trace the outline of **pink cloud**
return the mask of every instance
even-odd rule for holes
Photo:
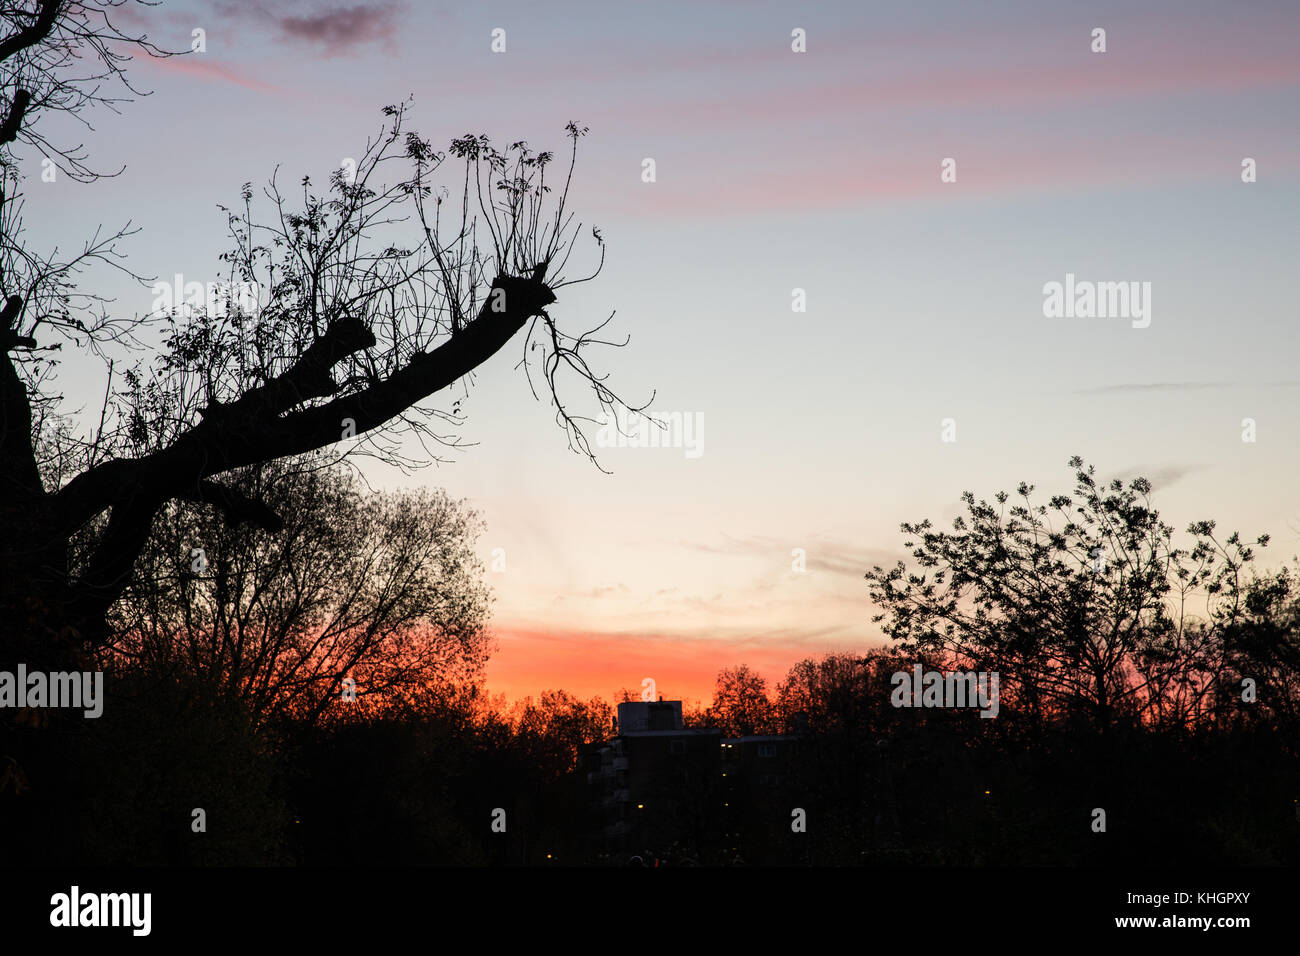
[[[946,186],[939,181],[939,159],[937,155],[922,162],[895,161],[852,170],[828,170],[823,167],[737,170],[729,168],[727,176],[704,182],[703,176],[684,183],[659,183],[654,187],[607,189],[599,193],[600,208],[650,218],[706,218],[712,216],[764,215],[784,211],[803,211],[876,202],[927,199],[948,201],[1018,192],[1050,187],[1073,188],[1132,180],[1132,170],[1109,175],[1086,163],[1078,164],[1079,178],[1053,160],[1049,168],[1034,171],[1023,158],[1017,160],[1014,174],[993,164],[986,178],[979,175],[973,166],[959,165],[959,183]]]
[[[403,4],[398,0],[386,0],[376,4],[358,3],[331,6],[319,3],[278,4],[274,9],[268,5],[222,2],[217,5],[223,15],[261,26],[269,23],[278,29],[281,39],[300,42],[320,49],[326,57],[334,57],[376,41],[390,43],[398,37]]]
[[[489,75],[477,75],[460,83],[450,77],[450,89],[477,96],[489,87],[512,88],[526,78],[529,88],[582,89],[593,83],[605,86],[612,80],[637,91],[607,114],[644,130],[644,123],[659,119],[679,130],[686,123],[715,122],[727,125],[765,120],[798,119],[850,110],[964,106],[983,101],[993,105],[1183,92],[1230,91],[1300,83],[1300,65],[1285,40],[1300,24],[1294,14],[1261,14],[1232,24],[1235,46],[1224,46],[1226,23],[1168,22],[1167,18],[1129,14],[1110,28],[1111,52],[1100,56],[1089,52],[1090,28],[1070,23],[1006,24],[991,20],[943,29],[856,33],[810,28],[808,54],[791,54],[788,33],[774,31],[764,44],[735,49],[713,47],[655,49],[649,56],[625,51],[602,56],[597,49],[538,70],[537,64],[520,58]],[[690,95],[667,95],[682,88]]]
[[[754,215],[896,201],[936,200],[946,201],[1217,181],[1237,183],[1241,156],[1250,154],[1269,167],[1270,176],[1293,177],[1300,171],[1300,153],[1294,148],[1272,148],[1262,151],[1231,148],[1222,138],[1207,134],[1181,136],[1142,134],[1119,141],[1100,138],[1092,128],[1081,128],[1066,134],[1025,142],[1021,137],[955,136],[950,142],[927,132],[924,141],[891,142],[888,151],[812,148],[795,157],[787,153],[774,158],[713,150],[694,151],[683,165],[672,156],[658,158],[658,182],[647,186],[637,178],[638,165],[622,180],[603,175],[591,184],[592,200],[609,211],[650,218],[697,218]],[[940,182],[940,160],[951,155],[959,162],[957,183]]]
[[[279,88],[238,72],[232,67],[209,58],[207,54],[186,53],[181,55],[163,58],[137,56],[133,58],[133,63],[156,69],[162,72],[189,76],[206,80],[226,82],[260,92],[278,92]]]
[[[622,102],[617,109],[585,113],[586,120],[632,128],[645,135],[658,123],[672,129],[699,128],[715,133],[725,129],[776,127],[797,130],[818,116],[839,117],[841,121],[871,113],[915,112],[922,109],[964,111],[981,107],[999,110],[1046,104],[1063,109],[1111,100],[1170,95],[1228,93],[1300,85],[1300,61],[1290,55],[1267,60],[1246,56],[1190,63],[1185,60],[1100,63],[1014,67],[968,67],[910,73],[873,79],[862,77],[842,78],[818,85],[807,84],[758,89],[750,86],[740,93],[727,92],[688,100],[658,96],[631,103]]]

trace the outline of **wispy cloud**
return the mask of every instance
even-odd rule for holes
[[[865,548],[811,534],[799,540],[756,535],[735,537],[723,534],[723,542],[682,542],[682,546],[709,553],[770,558],[787,569],[793,559],[792,552],[795,548],[803,548],[806,568],[809,572],[820,571],[832,574],[861,578],[875,565],[890,566],[904,556],[899,552],[876,548]]]
[[[316,2],[278,3],[274,6],[217,0],[216,7],[222,15],[275,26],[279,33],[279,39],[311,46],[320,54],[328,58],[345,54],[372,43],[391,44],[399,34],[404,6],[399,0],[384,0],[378,3],[326,4]]]
[[[1237,382],[1175,382],[1153,383],[1129,383],[1075,390],[1073,394],[1118,394],[1152,392],[1175,392],[1242,387],[1293,387],[1300,386],[1300,381],[1290,381],[1241,383]]]
[[[1202,465],[1171,465],[1159,467],[1151,467],[1139,465],[1121,471],[1115,476],[1126,482],[1141,476],[1150,481],[1153,489],[1157,491],[1166,489],[1188,475],[1203,469]]]
[[[1172,392],[1192,390],[1214,389],[1232,387],[1234,383],[1182,382],[1170,382],[1166,383],[1130,383],[1075,390],[1075,394],[1116,394],[1138,392]]]
[[[279,92],[280,88],[257,79],[241,72],[233,66],[204,56],[189,54],[161,58],[135,56],[132,61],[133,65],[141,65],[168,73],[186,75],[199,79],[229,83],[259,92]]]
[[[559,594],[553,598],[553,603],[560,603],[575,599],[582,601],[586,601],[625,594],[630,590],[626,584],[618,583],[610,586],[598,586],[593,588]]]

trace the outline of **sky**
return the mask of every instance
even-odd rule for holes
[[[709,700],[718,669],[745,662],[775,684],[797,659],[882,644],[863,573],[905,557],[899,523],[927,518],[948,527],[966,490],[987,498],[1029,480],[1045,495],[1071,490],[1074,453],[1108,477],[1150,477],[1160,514],[1178,529],[1199,518],[1273,540],[1263,563],[1280,563],[1300,549],[1295,270],[1300,202],[1300,8],[1293,3],[937,2],[892,5],[724,0],[514,3],[164,2],[156,8],[124,8],[117,21],[169,49],[189,48],[194,28],[205,31],[205,52],[128,65],[133,83],[152,94],[93,116],[94,130],[70,131],[101,168],[125,171],[90,185],[41,182],[31,155],[26,218],[36,244],[72,246],[98,224],[139,226],[126,248],[132,268],[149,276],[217,279],[227,233],[217,203],[235,203],[242,183],[325,177],[379,129],[381,106],[413,96],[412,125],[437,145],[469,132],[562,152],[566,121],[585,124],[569,205],[606,240],[607,262],[596,281],[563,289],[551,315],[584,329],[615,312],[611,330],[631,343],[599,358],[623,398],[692,421],[698,445],[596,449],[606,474],[570,450],[547,405],[532,398],[513,342],[475,376],[454,461],[409,474],[367,465],[375,487],[442,486],[480,512],[488,527],[478,545],[495,598],[488,690],[515,698],[553,688],[609,698],[652,677],[664,699]],[[1150,283],[1147,316],[1045,316],[1044,285],[1078,281]],[[72,407],[98,408],[103,369],[70,357],[60,379]],[[149,311],[153,296],[108,274],[91,277],[128,313]],[[493,29],[505,30],[505,52],[492,52]],[[655,181],[643,182],[644,159],[655,160]],[[1244,159],[1254,159],[1255,182],[1243,182]]]

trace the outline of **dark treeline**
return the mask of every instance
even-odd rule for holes
[[[772,863],[1043,864],[1296,863],[1300,843],[1297,804],[1296,726],[1263,707],[1180,730],[1123,722],[1105,735],[1087,734],[1069,717],[1048,721],[1019,709],[1005,694],[997,719],[983,719],[976,710],[894,708],[891,675],[917,661],[880,651],[861,656],[838,654],[798,662],[770,695],[759,678],[739,667],[721,673],[714,705],[694,715],[693,726],[717,726],[726,735],[800,728],[795,780],[752,811],[772,818],[738,834],[708,833],[649,850],[668,861]],[[485,698],[475,687],[444,686],[385,706],[340,703],[317,722],[291,720],[258,729],[246,704],[204,697],[192,685],[120,681],[110,703],[116,718],[91,725],[79,748],[86,797],[51,820],[29,812],[10,833],[21,840],[38,832],[43,862],[60,846],[70,862],[146,864],[371,864],[537,865],[624,862],[627,856],[592,851],[593,816],[577,761],[583,747],[609,736],[612,705],[555,691],[508,707]],[[789,806],[807,810],[807,833],[788,833]],[[739,677],[748,684],[744,711],[730,706]],[[1106,833],[1092,831],[1094,808],[1106,809]],[[191,830],[195,806],[206,810],[205,833]],[[496,809],[505,810],[506,832],[490,827]],[[709,807],[691,806],[688,815],[707,818]]]
[[[568,207],[582,125],[566,124],[567,171],[520,140],[501,150],[480,133],[456,137],[441,151],[410,128],[410,102],[384,107],[378,130],[322,185],[243,187],[224,215],[231,245],[220,258],[221,282],[186,281],[141,315],[97,286],[106,269],[142,296],[153,282],[126,265],[132,226],[92,225],[45,246],[26,231],[24,207],[39,162],[42,192],[69,197],[107,174],[65,132],[135,92],[123,72],[131,56],[179,55],[117,25],[118,0],[31,0],[0,11],[0,646],[0,844],[12,864],[455,863],[459,864],[625,863],[627,843],[603,843],[592,788],[593,751],[612,731],[613,705],[556,691],[511,707],[484,694],[490,600],[473,547],[481,522],[464,504],[430,491],[374,494],[348,465],[369,456],[405,469],[459,446],[469,380],[507,346],[522,349],[524,375],[573,450],[594,462],[593,416],[634,411],[611,389],[595,355],[626,343],[559,302],[566,287],[596,279],[605,263],[603,234]],[[1294,574],[1254,570],[1255,548],[1203,521],[1187,526],[1185,548],[1153,510],[1146,481],[1100,483],[1077,459],[1074,491],[1038,503],[1030,486],[968,505],[950,533],[904,524],[909,564],[866,570],[863,609],[877,608],[889,649],[799,662],[773,689],[742,665],[722,672],[712,704],[685,715],[720,767],[723,738],[795,731],[787,769],[722,788],[655,779],[658,844],[635,849],[671,863],[1297,862],[1300,656]],[[999,711],[991,720],[968,707],[896,707],[894,674],[915,668],[998,674]],[[105,678],[94,711],[43,698],[47,686],[81,690],[95,672]],[[70,382],[103,395],[98,407],[74,408]],[[791,811],[804,811],[806,832],[790,829]]]
[[[1145,481],[1099,486],[1077,460],[1075,493],[1036,507],[1024,485],[1019,506],[974,501],[951,533],[904,525],[914,563],[865,575],[891,647],[798,661],[774,687],[744,664],[720,671],[712,701],[684,711],[685,730],[716,728],[716,740],[780,734],[790,746],[780,779],[729,780],[728,817],[716,787],[653,782],[674,817],[661,845],[631,848],[670,864],[1177,864],[1288,864],[1300,859],[1298,600],[1291,569],[1255,572],[1253,551],[1232,535],[1219,545],[1208,522],[1191,526],[1192,546],[1180,550],[1148,502]],[[208,508],[178,502],[163,512],[110,619],[112,639],[94,661],[106,673],[103,717],[55,720],[41,707],[18,709],[4,731],[6,762],[0,769],[0,823],[14,859],[101,864],[622,864],[630,858],[627,843],[605,840],[583,760],[613,735],[616,703],[553,690],[511,705],[484,692],[490,601],[473,545],[482,523],[464,504],[430,492],[371,493],[349,469],[310,455],[238,471],[231,485],[288,516],[276,531],[228,522]],[[921,672],[998,674],[996,716],[899,689],[918,667]],[[805,811],[806,831],[790,829],[792,808]]]

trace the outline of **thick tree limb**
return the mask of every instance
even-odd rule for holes
[[[16,321],[25,301],[21,296],[11,295],[6,300],[4,305],[0,310],[0,329],[11,330],[15,328]]]
[[[28,26],[0,42],[0,64],[21,51],[43,42],[52,31],[61,9],[65,5],[64,0],[43,0],[37,12],[35,21]]]
[[[77,612],[86,620],[97,620],[120,595],[129,581],[135,562],[148,540],[154,517],[164,501],[154,495],[137,494],[113,505],[107,528],[84,572],[76,583]]]
[[[25,495],[38,495],[43,491],[32,441],[32,418],[31,407],[25,384],[18,374],[7,352],[16,345],[24,345],[32,340],[18,335],[13,327],[25,301],[19,296],[9,296],[0,312],[0,416],[0,473],[5,481],[0,493],[11,494],[19,488]]]
[[[0,310],[0,351],[9,351],[17,347],[34,349],[38,346],[34,337],[19,335],[16,326],[17,320],[25,301],[21,296],[13,295],[7,298],[4,305]]]
[[[231,523],[247,522],[269,532],[279,532],[284,526],[283,519],[272,509],[263,502],[245,495],[241,492],[211,480],[200,481],[196,488],[182,492],[174,497],[199,503],[211,504],[219,508]]]
[[[40,495],[43,489],[32,443],[32,415],[26,387],[16,370],[7,352],[0,352],[0,475],[3,481],[0,493],[11,496],[18,490],[25,496]]]
[[[203,416],[209,419],[217,415],[278,415],[305,401],[334,394],[337,388],[329,370],[345,358],[376,344],[375,337],[362,321],[351,318],[345,318],[331,324],[326,333],[304,351],[303,355],[286,372],[263,385],[251,390],[232,403],[206,409]]]
[[[0,127],[0,145],[12,143],[16,138],[31,98],[30,92],[25,89],[18,89],[15,94],[13,103],[8,113]]]
[[[339,442],[350,419],[350,434],[360,434],[378,427],[473,371],[501,349],[531,318],[556,299],[546,284],[525,278],[498,276],[492,287],[504,291],[505,310],[497,312],[490,307],[499,298],[490,293],[477,319],[433,351],[415,355],[401,370],[367,388],[312,408],[280,415],[307,397],[323,397],[334,391],[328,368],[373,341],[362,323],[342,320],[283,375],[226,406],[219,406],[167,448],[138,459],[108,461],[76,477],[55,496],[54,507],[68,534],[108,507],[113,509],[110,526],[87,580],[89,600],[104,609],[117,598],[146,539],[153,514],[168,499],[187,496],[212,476],[239,467],[320,449]],[[134,503],[123,510],[121,501]]]

